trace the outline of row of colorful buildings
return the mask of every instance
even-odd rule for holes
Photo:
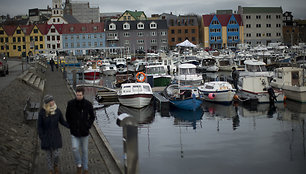
[[[291,40],[290,44],[296,44],[302,40],[294,40],[292,27],[289,33],[290,25],[287,18],[288,12],[283,13],[282,7],[238,7],[238,11],[233,13],[233,10],[219,10],[214,14],[209,14],[200,16],[194,15],[181,15],[177,16],[170,13],[165,13],[149,17],[142,11],[130,11],[128,10],[121,14],[101,22],[80,23],[77,19],[70,15],[66,15],[61,5],[61,0],[52,0],[52,16],[44,24],[14,25],[0,25],[0,52],[12,57],[26,56],[48,51],[66,51],[78,55],[86,54],[92,50],[97,50],[109,48],[124,48],[126,52],[132,53],[139,50],[148,51],[168,50],[176,47],[176,44],[182,42],[187,39],[193,43],[202,47],[215,49],[228,48],[235,48],[237,44],[244,43],[252,45],[275,43],[276,42],[285,42],[284,38]],[[296,30],[293,32],[304,32],[300,26],[300,30]]]

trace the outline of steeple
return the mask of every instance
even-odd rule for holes
[[[61,16],[62,18],[63,14],[62,1],[63,0],[52,0],[52,16]]]

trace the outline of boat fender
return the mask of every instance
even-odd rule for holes
[[[208,98],[210,99],[214,99],[215,98],[215,94],[213,93],[209,93]]]
[[[136,76],[136,80],[139,82],[144,82],[146,78],[146,77],[145,73],[141,72],[138,72]],[[144,78],[140,78],[140,75],[144,76],[142,77]]]

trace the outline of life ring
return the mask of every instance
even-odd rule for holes
[[[138,72],[136,76],[136,80],[139,82],[144,82],[146,78],[146,77],[145,73],[141,72]],[[139,77],[141,74],[143,77],[141,80]]]
[[[98,60],[97,63],[98,66],[102,66],[102,60]]]

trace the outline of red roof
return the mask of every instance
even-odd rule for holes
[[[2,26],[6,34],[10,36],[14,34],[15,31],[18,26],[16,25],[4,25]]]
[[[48,24],[38,24],[36,25],[37,27],[40,31],[42,35],[46,35],[47,34],[50,27],[49,28]]]
[[[216,15],[216,16],[221,24],[221,26],[227,26],[232,15],[232,14],[226,14],[222,15]],[[212,20],[215,15],[215,14],[211,15],[203,15],[203,16],[202,19],[203,17],[204,26],[209,26]],[[242,27],[242,20],[240,15],[238,14],[233,14],[235,18],[237,21],[240,27],[241,25]]]
[[[85,33],[99,33],[104,32],[104,23],[78,23],[76,24],[66,24],[64,25],[62,34],[68,34]],[[73,27],[73,30],[70,29]],[[95,30],[94,27],[97,27]]]
[[[25,30],[25,33],[23,34],[28,35],[30,35],[34,27],[34,25],[21,25],[20,27],[24,33]]]

